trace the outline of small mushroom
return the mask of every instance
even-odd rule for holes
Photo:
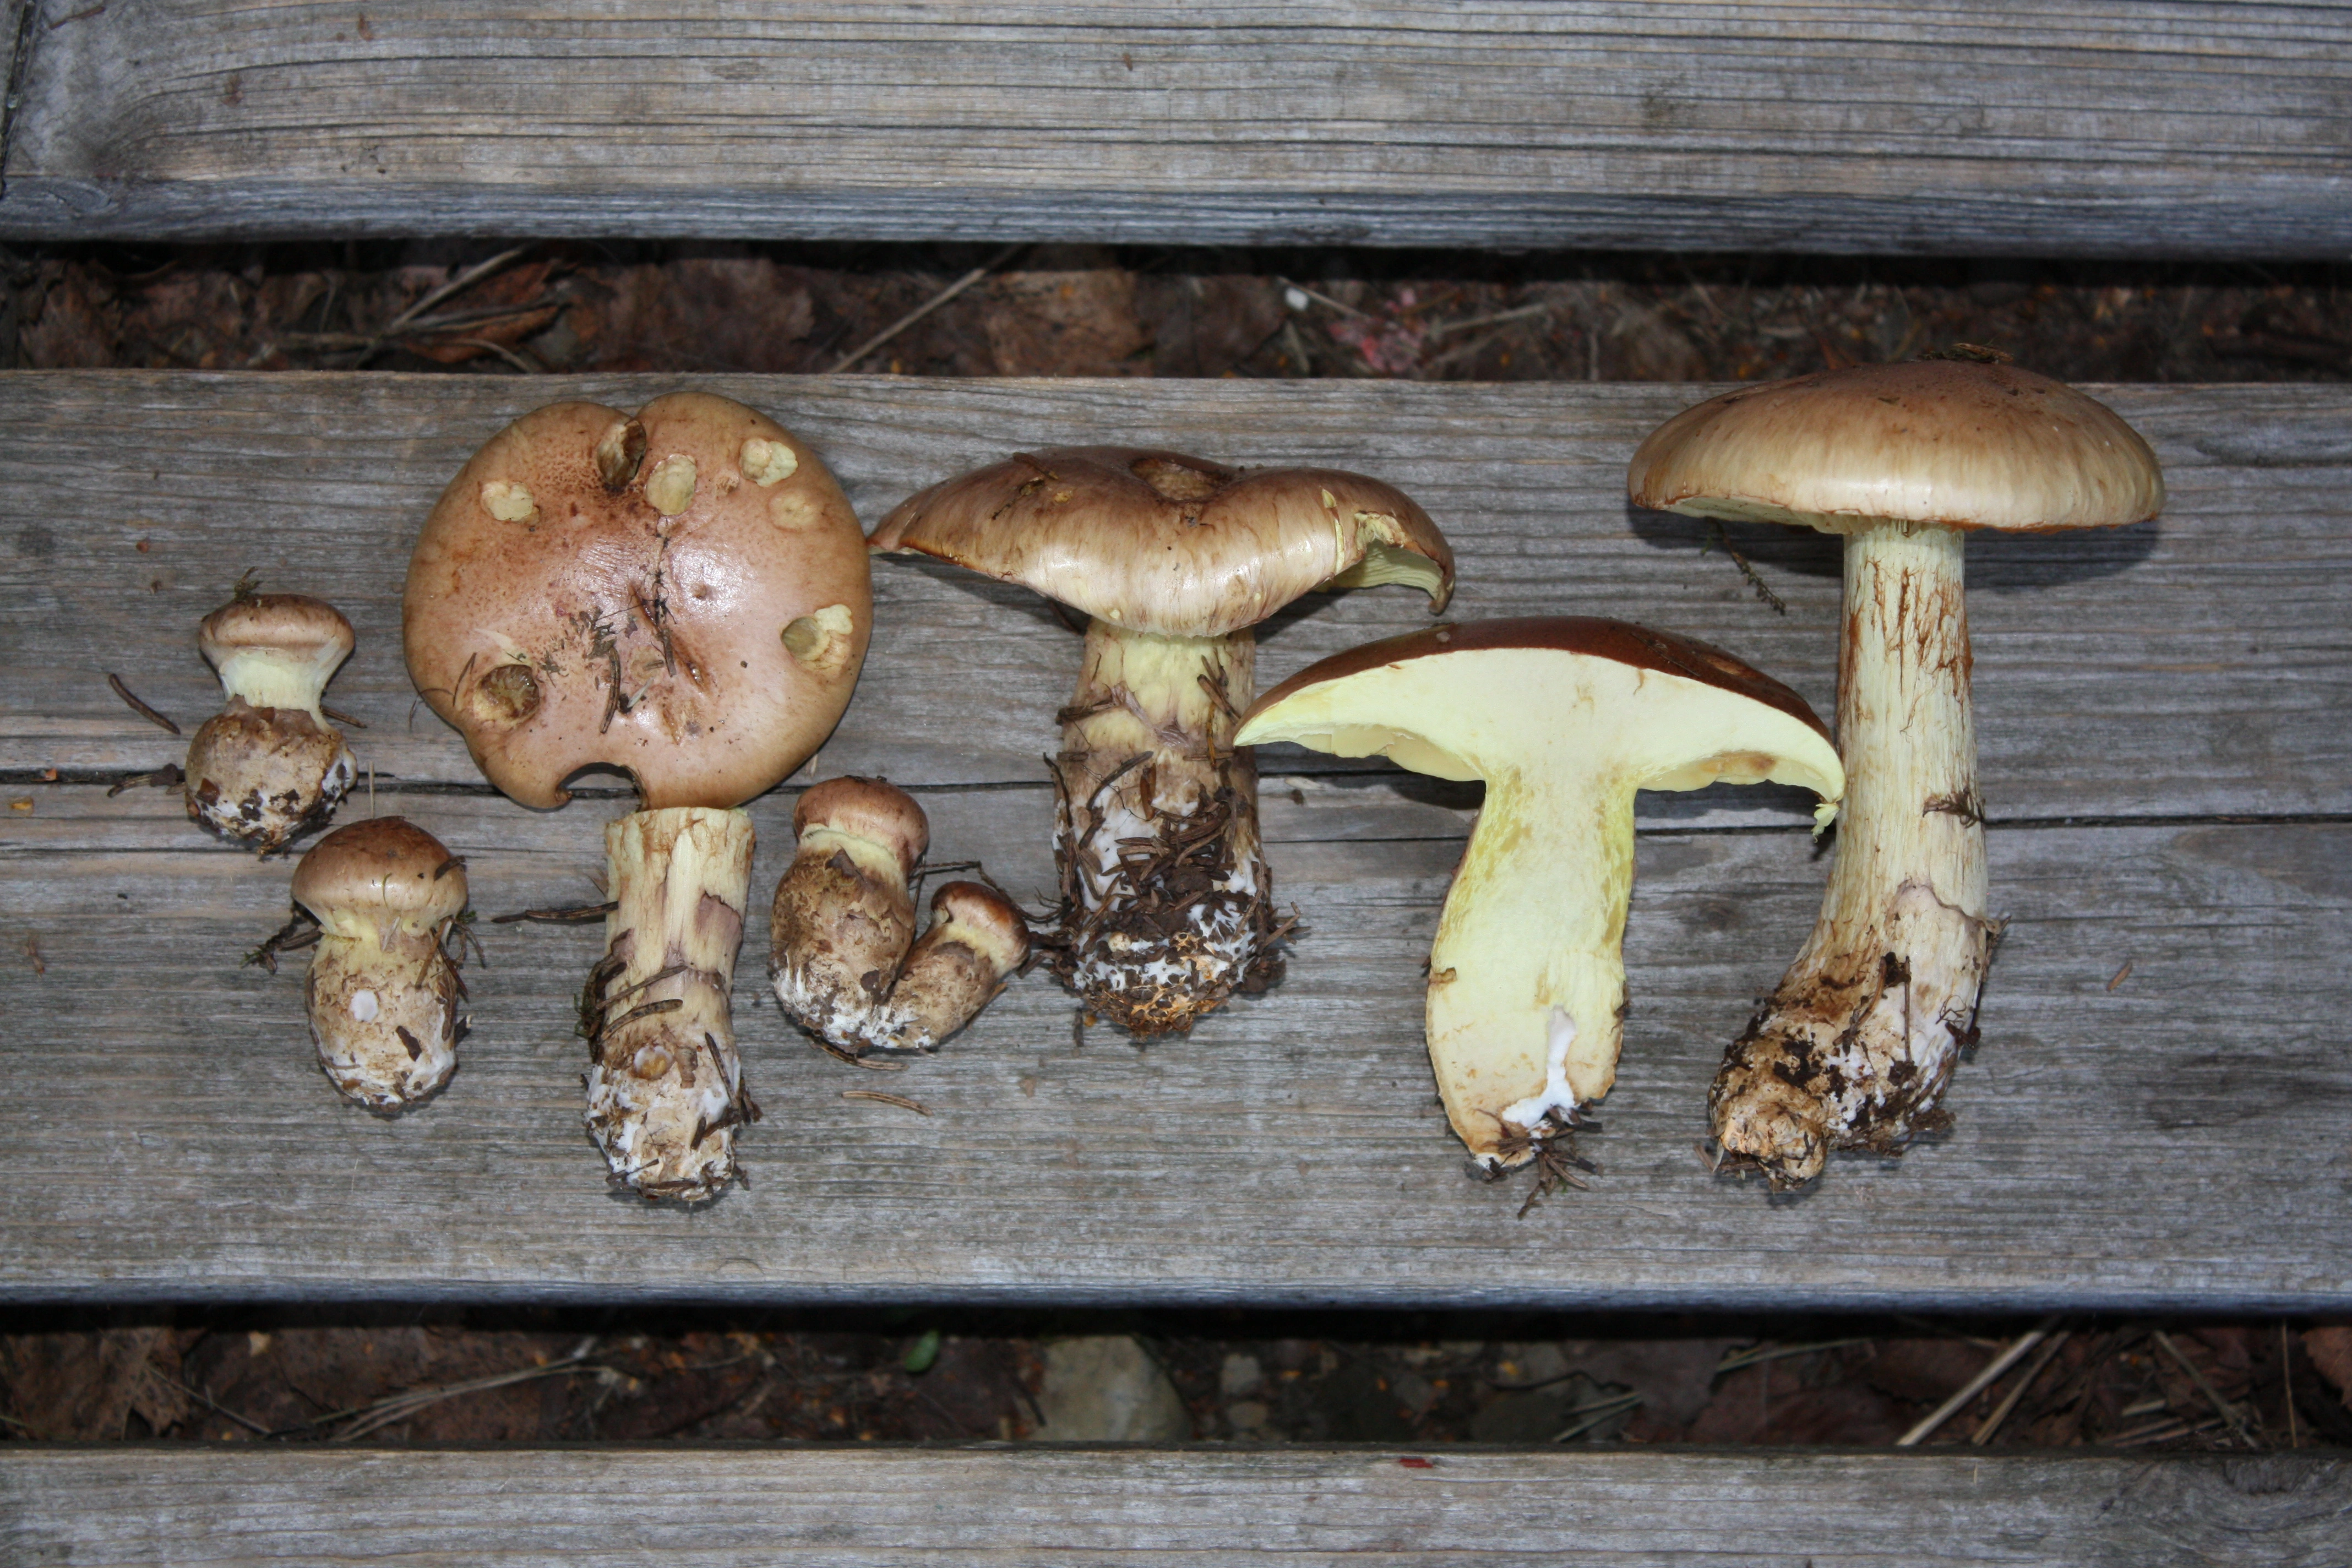
[[[631,775],[645,808],[608,826],[608,942],[583,995],[583,1031],[590,1042],[587,1123],[616,1181],[649,1198],[704,1202],[738,1176],[732,1131],[759,1113],[742,1084],[728,1001],[748,895],[754,833],[740,805],[790,775],[825,739],[848,702],[871,627],[864,538],[845,496],[817,456],[765,415],[722,397],[683,392],[654,400],[635,416],[578,402],[526,414],[484,446],[446,488],[415,544],[404,600],[404,647],[412,677],[427,704],[459,731],[490,783],[527,806],[561,806],[572,774],[598,765]]]
[[[191,819],[267,855],[326,820],[356,777],[356,763],[341,733],[328,725],[320,708],[323,689],[355,645],[351,625],[331,605],[299,594],[241,594],[201,622],[198,647],[217,673],[227,700],[224,710],[203,723],[191,742],[184,770],[185,802]]]
[[[1143,1037],[1183,1030],[1237,990],[1261,990],[1281,973],[1271,878],[1259,849],[1254,762],[1234,747],[1234,724],[1255,690],[1255,626],[1307,592],[1386,584],[1418,586],[1442,609],[1454,582],[1451,551],[1423,510],[1390,485],[1335,469],[1239,470],[1170,451],[1087,447],[1027,453],[924,490],[895,509],[872,537],[874,551],[920,552],[1039,591],[1089,616],[1077,693],[1061,712],[1062,749],[1055,763],[1062,908],[1048,962],[1094,1014]]]
[[[887,1000],[877,1041],[895,1048],[933,1051],[978,1016],[1003,989],[1005,979],[1026,960],[1031,947],[1026,921],[1010,900],[986,884],[958,880],[943,884],[931,899],[932,923],[908,953]]]
[[[305,982],[307,1011],[320,1068],[345,1100],[373,1111],[390,1112],[414,1106],[438,1091],[456,1070],[462,983],[446,948],[449,929],[468,903],[466,869],[433,835],[394,816],[347,825],[325,836],[303,856],[292,882],[291,900],[319,922],[320,935]]]
[[[2098,528],[2146,521],[2163,506],[2161,469],[2146,442],[2109,408],[2060,383],[2002,364],[1927,361],[1857,367],[1736,392],[1685,410],[1644,440],[1628,471],[1635,503],[1701,516],[1798,524],[1844,536],[1844,601],[1839,657],[1838,743],[1851,783],[1822,910],[1809,942],[1727,1057],[1710,1094],[1713,1132],[1731,1159],[1759,1165],[1777,1187],[1817,1177],[1835,1148],[1893,1153],[1948,1120],[1940,1103],[1963,1047],[1973,1043],[1992,934],[1973,723],[1963,566],[1968,531]]]
[[[1486,798],[1442,912],[1431,955],[1426,1004],[1427,1043],[1451,1125],[1479,1162],[1494,1169],[1527,1162],[1538,1137],[1611,1089],[1620,1048],[1625,1000],[1622,945],[1633,880],[1635,792],[1773,781],[1810,787],[1824,801],[1816,820],[1826,821],[1844,785],[1826,730],[1796,693],[1726,653],[1698,642],[1608,619],[1531,617],[1442,626],[1364,646],[1314,664],[1260,698],[1240,727],[1241,744],[1286,741],[1348,758],[1382,753],[1407,769],[1456,781],[1485,780]]]
[[[775,889],[771,925],[771,970],[774,992],[788,1016],[821,1038],[846,1050],[860,1051],[874,1035],[883,1005],[915,937],[915,908],[908,883],[928,844],[928,824],[916,800],[885,780],[841,776],[804,791],[793,814],[798,849]]]

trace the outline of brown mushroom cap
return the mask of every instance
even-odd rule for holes
[[[1001,970],[1010,971],[1026,958],[1031,944],[1027,923],[1017,906],[994,888],[975,881],[957,880],[945,883],[933,895],[930,904],[934,926],[952,922],[969,935],[976,947],[983,942]]]
[[[463,911],[468,898],[463,863],[443,869],[454,858],[437,838],[403,818],[390,816],[348,825],[322,837],[301,859],[292,881],[291,900],[325,923],[334,911],[408,920],[418,925],[435,925]]]
[[[583,767],[604,763],[634,774],[646,807],[735,805],[780,782],[818,748],[847,704],[870,630],[870,589],[862,532],[841,489],[816,456],[765,415],[725,398],[687,392],[656,399],[634,417],[593,404],[560,404],[528,414],[491,439],[450,482],[424,528],[408,570],[403,630],[411,677],[432,709],[457,728],[489,781],[524,805],[551,808],[568,799],[562,782]]]
[[[902,878],[908,876],[928,847],[928,821],[916,800],[885,779],[845,775],[813,785],[800,796],[792,819],[796,838],[814,826],[824,826],[894,849],[899,858]]]
[[[348,620],[331,605],[312,596],[290,594],[254,594],[236,598],[208,615],[199,626],[199,647],[204,658],[217,668],[224,658],[244,650],[257,648],[283,654],[297,660],[338,664],[354,648],[354,633]]]
[[[1425,511],[1395,488],[1360,475],[1325,469],[1239,470],[1166,450],[1104,447],[1059,448],[1024,454],[928,489],[895,508],[869,542],[876,552],[919,552],[1044,594],[1125,630],[1193,637],[1223,636],[1255,624],[1315,589],[1402,582],[1423,587],[1439,610],[1450,595],[1454,571],[1451,551]]]
[[[1958,361],[1920,361],[1832,371],[1733,392],[1688,408],[1648,436],[1631,460],[1627,488],[1636,505],[1702,516],[1800,523],[1838,532],[1882,520],[1933,522],[1961,529],[2048,530],[2122,525],[2147,520],[2161,510],[2165,494],[2158,461],[2139,435],[2104,405],[2063,384],[2012,366]]]
[[[1721,688],[1793,716],[1829,740],[1829,729],[1797,692],[1728,652],[1693,638],[1601,617],[1530,616],[1440,625],[1346,649],[1307,667],[1259,697],[1244,719],[1243,725],[1305,688],[1380,667],[1444,653],[1529,647],[1547,648],[1611,659],[1638,669],[1653,669]]]

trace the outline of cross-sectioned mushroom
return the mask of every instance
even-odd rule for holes
[[[1991,937],[1963,574],[1966,532],[1980,529],[2042,531],[2121,525],[2153,518],[2165,500],[2158,462],[2139,435],[2105,405],[2061,384],[2004,364],[1926,361],[1860,367],[1738,391],[1685,410],[1644,439],[1628,471],[1635,503],[1706,517],[1800,524],[1844,536],[1844,595],[1839,659],[1838,742],[1851,782],[1822,916],[1801,954],[1728,1053],[1709,1097],[1714,1133],[1730,1158],[1759,1166],[1777,1186],[1817,1177],[1832,1149],[1895,1152],[1949,1119],[1940,1104],[1963,1047],[1973,1043]]]
[[[1244,745],[1286,741],[1343,757],[1383,754],[1405,768],[1451,780],[1485,780],[1486,798],[1444,904],[1431,954],[1425,1013],[1428,1046],[1451,1125],[1477,1160],[1491,1169],[1525,1163],[1538,1138],[1611,1089],[1620,1049],[1625,994],[1622,946],[1633,881],[1635,792],[1779,781],[1815,791],[1825,823],[1843,788],[1843,776],[1825,729],[1796,693],[1719,648],[1621,622],[1580,617],[1526,617],[1446,626],[1363,646],[1314,664],[1258,700],[1236,737]]]
[[[882,779],[840,777],[805,790],[794,809],[796,853],[775,890],[771,921],[771,972],[775,994],[788,1016],[820,1038],[854,1053],[873,1039],[882,1008],[915,937],[915,908],[908,883],[928,845],[928,822],[915,799]]]
[[[198,647],[217,673],[227,700],[223,711],[205,721],[192,739],[184,769],[185,801],[191,819],[267,854],[325,821],[356,777],[356,763],[341,734],[328,724],[320,708],[323,689],[355,645],[351,626],[330,604],[304,595],[241,593],[201,623]]]
[[[414,1106],[440,1089],[457,1069],[463,986],[447,949],[450,927],[468,903],[466,868],[433,835],[395,816],[351,824],[324,836],[301,859],[292,881],[291,900],[318,921],[320,935],[305,981],[307,1011],[320,1068],[346,1100],[384,1113]]]
[[[1063,745],[1055,763],[1062,910],[1047,961],[1094,1014],[1143,1037],[1183,1030],[1237,990],[1261,990],[1281,973],[1270,874],[1259,851],[1254,763],[1234,744],[1234,726],[1255,690],[1255,626],[1307,592],[1389,584],[1417,586],[1441,609],[1452,591],[1452,552],[1425,512],[1398,489],[1359,475],[1324,469],[1240,470],[1171,451],[1081,447],[1027,453],[931,488],[901,503],[874,533],[874,551],[924,553],[1047,595],[1089,616],[1078,689],[1060,715]]]
[[[932,897],[932,922],[908,954],[885,1005],[875,1039],[894,1048],[933,1051],[973,1019],[1003,990],[1005,979],[1025,961],[1031,949],[1027,923],[1017,908],[999,891],[980,882],[957,880],[943,884]]]
[[[772,419],[723,397],[685,392],[656,399],[635,416],[579,402],[529,413],[492,438],[450,482],[423,530],[411,562],[404,606],[404,644],[412,679],[433,710],[457,728],[489,781],[527,806],[560,806],[572,774],[600,765],[630,774],[645,807],[607,828],[611,900],[606,948],[583,994],[583,1028],[590,1042],[587,1125],[617,1181],[648,1197],[698,1202],[718,1195],[738,1174],[732,1131],[758,1113],[741,1081],[728,1000],[748,895],[753,829],[739,805],[782,780],[817,750],[848,703],[871,626],[865,541],[845,498],[818,457]]]

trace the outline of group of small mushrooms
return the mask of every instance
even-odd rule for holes
[[[1022,453],[910,497],[867,540],[824,464],[782,426],[730,399],[685,392],[628,414],[582,402],[540,408],[491,438],[449,484],[416,541],[403,605],[409,674],[494,785],[525,806],[557,808],[583,768],[625,772],[642,807],[608,826],[605,947],[583,987],[588,1129],[617,1181],[648,1198],[703,1202],[739,1177],[733,1131],[760,1114],[743,1082],[728,999],[749,901],[754,834],[743,806],[807,762],[848,705],[871,629],[868,553],[919,553],[1042,593],[1087,617],[1081,670],[1053,759],[1058,904],[1034,951],[1094,1015],[1143,1037],[1187,1030],[1208,1011],[1278,978],[1286,931],[1259,840],[1252,746],[1280,742],[1486,785],[1485,800],[1437,925],[1426,992],[1426,1040],[1451,1127],[1484,1167],[1519,1165],[1612,1087],[1622,1037],[1636,791],[1774,782],[1811,790],[1839,831],[1826,899],[1811,939],[1727,1055],[1708,1103],[1724,1153],[1782,1186],[1816,1177],[1832,1150],[1895,1152],[1946,1120],[1940,1102],[1975,1025],[1992,942],[1961,581],[1965,531],[2115,526],[2155,516],[2164,493],[2154,455],[2124,421],[2083,394],[2003,363],[1935,359],[1834,372],[1732,393],[1685,411],[1642,443],[1628,475],[1633,502],[1711,518],[1803,523],[1845,540],[1835,737],[1793,690],[1715,647],[1619,621],[1566,616],[1440,625],[1329,657],[1256,696],[1253,627],[1307,592],[1408,584],[1441,611],[1454,590],[1453,553],[1423,510],[1389,484],[1336,469],[1235,469],[1169,450],[1085,447]],[[771,983],[787,1016],[834,1055],[938,1048],[1034,958],[1029,921],[986,882],[947,882],[919,937],[914,900],[930,830],[914,796],[881,779],[835,777],[803,791],[771,915]],[[464,865],[422,828],[389,816],[333,831],[302,860],[292,898],[319,927],[307,994],[320,1065],[348,1100],[383,1112],[415,1106],[448,1081],[463,1025],[451,930],[467,903]],[[353,643],[348,622],[316,599],[242,592],[201,630],[228,700],[191,745],[185,779],[190,816],[267,853],[324,823],[357,771],[319,700]]]

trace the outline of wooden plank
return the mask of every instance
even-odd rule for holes
[[[1471,1182],[1433,1099],[1421,1037],[1421,963],[1460,843],[1464,798],[1381,777],[1274,783],[1266,819],[1279,888],[1308,924],[1284,984],[1145,1051],[1104,1028],[1074,1039],[1072,1002],[1042,976],[1027,977],[943,1055],[887,1078],[833,1063],[787,1029],[759,983],[764,922],[754,917],[735,999],[748,1077],[769,1115],[740,1145],[755,1185],[690,1215],[610,1197],[583,1130],[570,999],[599,943],[593,930],[488,927],[463,1069],[439,1101],[394,1122],[340,1108],[310,1061],[298,975],[237,968],[237,958],[283,919],[289,871],[205,843],[160,795],[57,785],[9,819],[0,891],[0,1299],[606,1300],[1318,1303],[1590,1308],[2340,1310],[2352,1304],[2352,1162],[2340,1133],[2352,1089],[2342,1030],[2350,984],[2329,956],[2352,950],[2352,824],[2002,828],[1990,835],[1996,908],[2013,921],[1982,1016],[1986,1044],[1952,1091],[1957,1131],[1896,1163],[1841,1159],[1822,1188],[1792,1203],[1710,1174],[1695,1150],[1715,1062],[1811,922],[1822,873],[1802,830],[1661,830],[1643,837],[1628,951],[1633,1004],[1624,1070],[1588,1149],[1606,1168],[1596,1186],[1515,1218],[1523,1184]],[[611,798],[536,816],[475,795],[389,796],[465,855],[484,911],[590,898]],[[937,854],[981,858],[1020,895],[1048,885],[1043,788],[927,789]],[[761,889],[785,864],[789,799],[757,803]],[[839,1094],[877,1085],[924,1102],[929,1118]]]
[[[1328,1],[1181,6],[1156,0],[935,5],[702,0],[650,9],[621,0],[331,3],[194,0],[103,6],[39,0],[0,205],[0,235],[40,239],[447,234],[1759,248],[1812,252],[2332,257],[2352,242],[2352,192],[2341,175],[2352,120],[2352,21],[2341,6],[2045,0],[1921,8],[1868,4],[1501,0],[1475,7]]]
[[[499,425],[542,400],[587,395],[634,407],[676,380],[98,373],[23,373],[0,382],[0,771],[101,779],[177,758],[180,748],[116,700],[105,671],[188,723],[217,706],[217,689],[194,650],[194,626],[248,566],[274,586],[332,597],[356,623],[362,643],[330,699],[371,725],[355,743],[383,777],[479,787],[457,738],[416,707],[398,650],[398,594],[410,540],[448,476]],[[2158,447],[2173,489],[2162,521],[2116,531],[1975,540],[1970,603],[1985,793],[1998,819],[2344,812],[2352,802],[2352,545],[2341,525],[2352,392],[2319,385],[2101,389]],[[1785,617],[1759,604],[1697,521],[1627,509],[1622,466],[1641,436],[1706,390],[1675,386],[737,377],[704,384],[777,413],[825,452],[868,524],[920,485],[1013,449],[1091,439],[1162,443],[1235,461],[1306,460],[1373,471],[1417,494],[1447,530],[1462,561],[1456,616],[1572,612],[1616,615],[1715,640],[1790,681],[1826,713],[1833,697],[1838,558],[1834,541],[1789,529],[1734,526],[1730,535],[1790,607]],[[877,633],[856,705],[808,775],[876,771],[922,784],[1034,783],[1076,669],[1076,643],[1037,596],[927,563],[886,559],[877,563]],[[1353,643],[1426,623],[1418,597],[1389,589],[1307,600],[1266,628],[1259,665],[1267,682]],[[1789,819],[1713,794],[1649,799],[1652,823]],[[1275,771],[1328,773],[1331,761],[1288,751],[1269,758]]]
[[[1853,1568],[2138,1568],[2189,1563],[2228,1568],[2338,1562],[2352,1501],[2352,1466],[2312,1453],[2226,1456],[1604,1453],[1351,1450],[645,1449],[364,1451],[126,1448],[40,1449],[0,1449],[0,1554],[17,1563],[239,1565],[499,1561],[509,1568],[591,1568],[656,1561],[673,1568],[752,1563],[896,1565],[1046,1560],[1194,1568],[1278,1559],[1286,1564],[1481,1565],[1837,1563]]]

